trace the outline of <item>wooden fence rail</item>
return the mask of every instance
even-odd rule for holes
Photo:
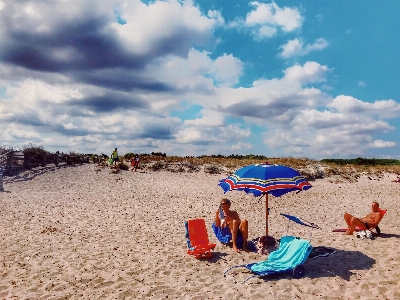
[[[0,176],[5,175],[12,175],[23,169],[31,169],[40,166],[45,167],[46,165],[53,164],[58,167],[61,164],[72,165],[76,164],[89,163],[89,156],[58,153],[45,153],[43,154],[25,153],[18,151],[9,151],[0,155]]]

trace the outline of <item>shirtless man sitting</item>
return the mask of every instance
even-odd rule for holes
[[[348,228],[345,234],[350,235],[352,235],[355,230],[357,226],[361,228],[365,228],[368,229],[376,227],[380,221],[382,217],[380,212],[379,211],[379,205],[377,202],[373,202],[371,206],[372,210],[373,211],[363,218],[357,218],[347,213],[344,214],[344,218],[347,224]]]
[[[216,212],[215,217],[215,225],[222,228],[228,226],[232,235],[232,245],[233,251],[238,252],[240,251],[237,246],[236,242],[238,231],[242,234],[243,240],[243,250],[247,252],[249,251],[247,247],[248,231],[248,221],[244,219],[245,220],[240,220],[238,213],[229,209],[231,204],[229,200],[225,198],[221,200],[220,205],[223,211],[224,216],[224,220],[223,224],[219,215],[219,208]]]

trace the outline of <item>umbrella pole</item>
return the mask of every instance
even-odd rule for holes
[[[268,208],[268,193],[266,193],[266,236],[268,236],[268,213],[269,215]]]

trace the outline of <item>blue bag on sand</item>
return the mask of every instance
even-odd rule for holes
[[[231,241],[232,237],[230,230],[228,227],[221,228],[217,226],[213,222],[212,227],[213,231],[215,235],[220,242],[224,244],[228,244]],[[256,246],[258,239],[257,237],[256,239],[247,242],[247,246],[250,252],[257,252],[257,248]],[[239,249],[243,249],[243,240],[242,233],[238,232],[236,245]]]
[[[226,244],[230,242],[232,238],[232,236],[229,228],[227,227],[221,228],[215,225],[215,223],[212,224],[212,228],[213,230],[215,235],[220,242]],[[237,240],[237,244],[238,248],[243,248],[241,247],[243,244],[243,238],[240,232],[238,232]]]

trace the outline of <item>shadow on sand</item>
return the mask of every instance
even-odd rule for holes
[[[199,261],[206,261],[211,263],[215,263],[219,261],[221,259],[226,261],[226,259],[224,257],[228,255],[228,254],[221,252],[216,252],[212,251],[213,254],[211,258],[198,258]]]
[[[305,272],[305,277],[313,279],[327,277],[339,277],[345,280],[349,281],[352,276],[357,275],[357,270],[368,270],[375,264],[375,260],[358,251],[348,251],[331,248],[329,248],[336,251],[336,253],[328,255],[324,257],[308,258],[304,264]],[[294,280],[292,272],[286,272],[278,273],[261,277],[265,282],[270,281],[277,281],[283,279]],[[247,268],[240,268],[238,272],[245,272],[241,276],[248,275],[237,281],[240,281],[253,274]],[[251,282],[251,279],[248,283],[260,284],[261,281]],[[238,277],[241,275],[237,274]]]
[[[379,236],[379,238],[400,238],[400,235],[398,234],[393,234],[381,233]]]
[[[321,257],[313,258],[308,259],[304,265],[306,269],[306,276],[310,278],[331,277],[340,277],[343,279],[348,281],[352,275],[358,274],[352,270],[367,270],[371,268],[375,264],[375,260],[364,254],[358,251],[347,251],[345,250],[333,249],[337,251],[335,254],[331,254],[325,257]]]
[[[18,182],[26,181],[34,179],[36,177],[48,172],[54,171],[57,169],[69,167],[74,167],[79,165],[74,165],[60,164],[58,167],[50,165],[50,166],[32,168],[31,170],[24,169],[20,171],[12,176],[9,176],[3,177],[3,184]]]
[[[219,252],[213,252],[213,256],[209,259],[208,260],[209,262],[214,263],[218,262],[220,259],[225,260],[227,259],[223,258],[228,255],[227,253]]]

